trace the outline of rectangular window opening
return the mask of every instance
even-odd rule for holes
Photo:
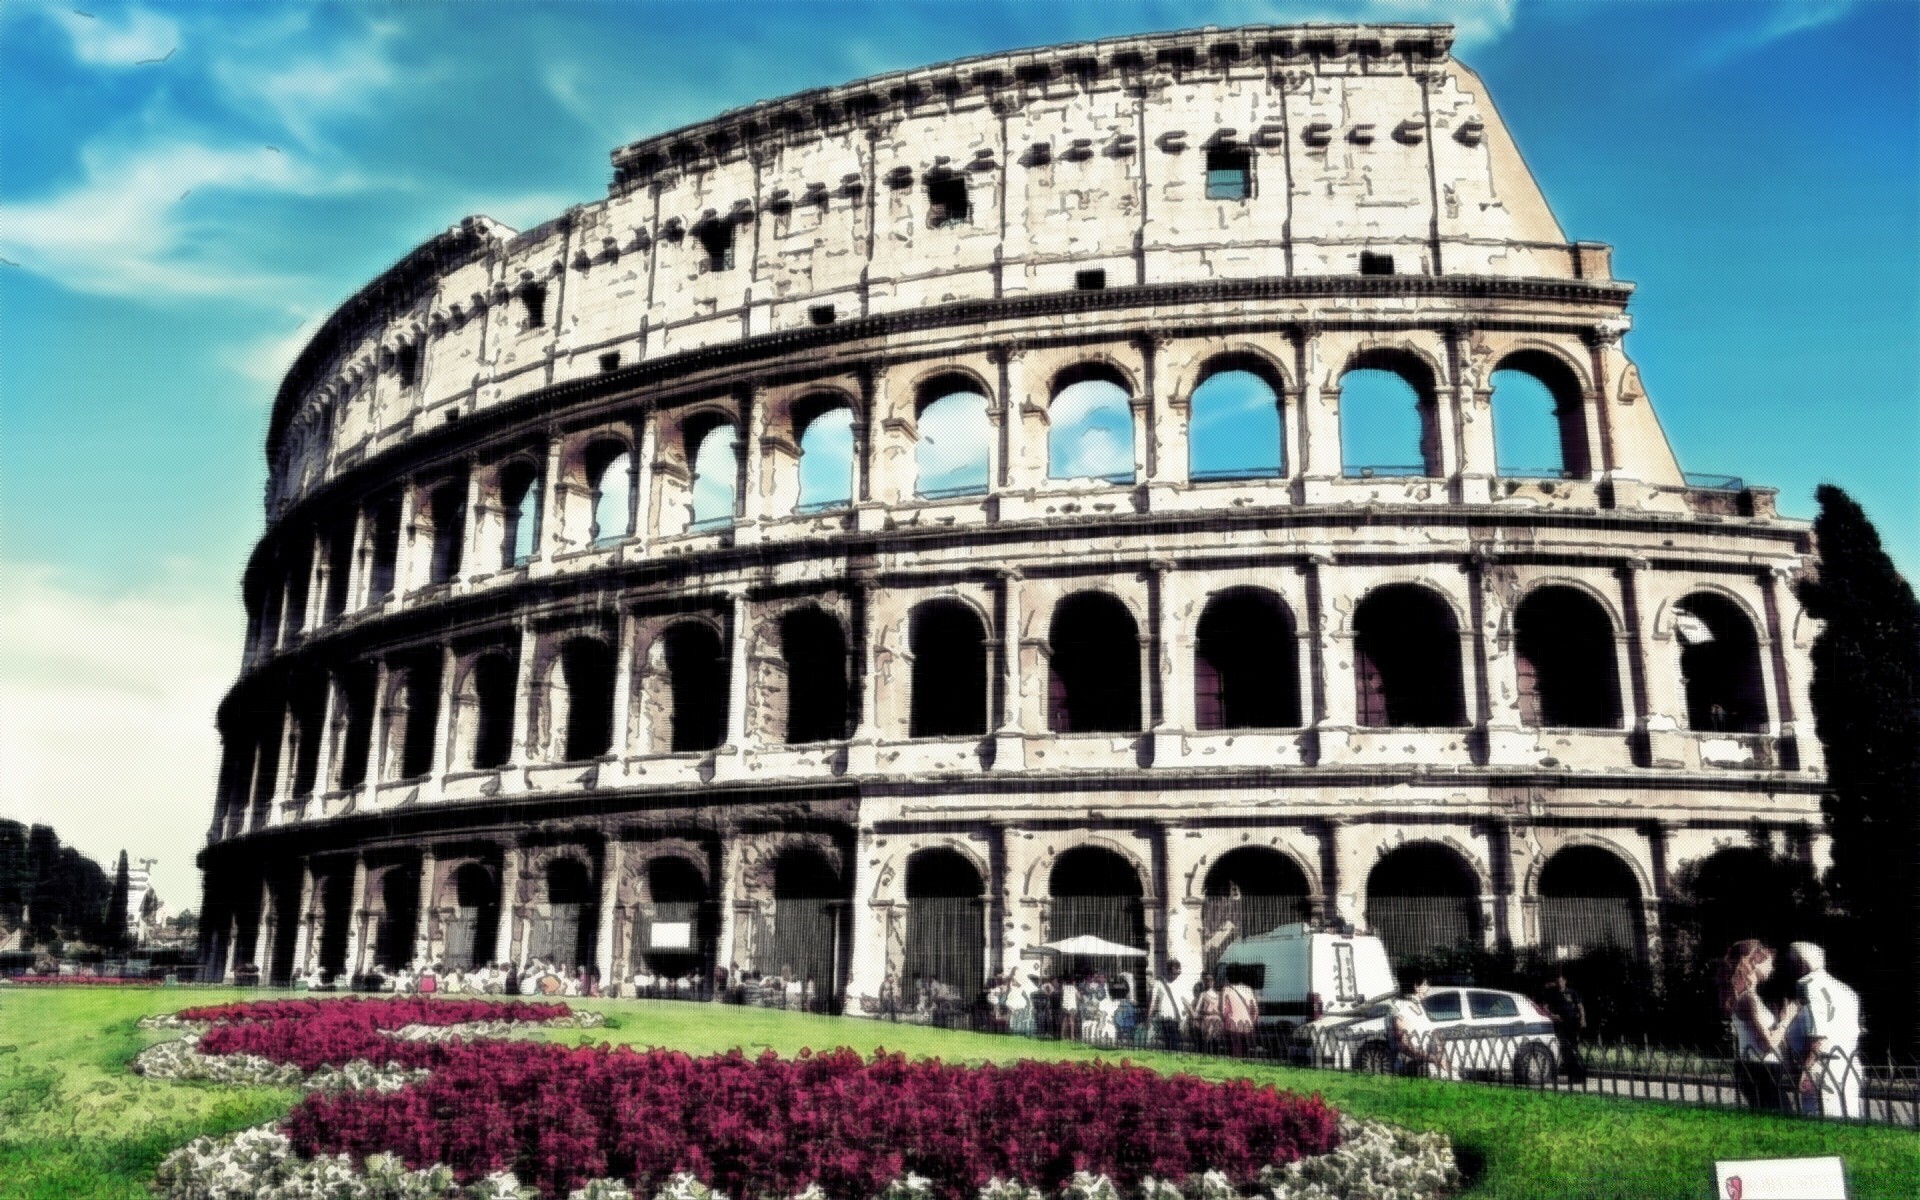
[[[1247,200],[1252,194],[1251,154],[1247,150],[1232,148],[1217,148],[1208,151],[1206,162],[1206,198],[1220,200]]]
[[[837,315],[833,304],[810,305],[808,312],[810,323],[816,326],[823,326],[833,324]]]
[[[1360,274],[1365,275],[1393,275],[1395,272],[1393,255],[1362,251],[1360,255]]]
[[[1106,286],[1106,271],[1100,268],[1077,271],[1075,275],[1075,286],[1077,290],[1103,290]]]
[[[607,373],[617,370],[621,363],[621,355],[619,351],[605,352],[599,356],[599,368],[602,373]]]
[[[928,178],[926,186],[930,206],[929,223],[935,228],[955,224],[964,224],[970,222],[970,202],[965,177],[953,173]]]
[[[528,284],[522,291],[521,296],[525,311],[525,328],[532,329],[544,326],[544,308],[546,296],[546,288],[538,284]]]

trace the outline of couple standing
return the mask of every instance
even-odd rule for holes
[[[1861,1117],[1861,1070],[1857,1052],[1861,1029],[1859,1000],[1854,990],[1825,971],[1825,951],[1814,943],[1796,942],[1789,947],[1787,964],[1796,977],[1796,996],[1774,1015],[1757,991],[1774,972],[1774,950],[1755,939],[1736,942],[1726,953],[1719,972],[1720,1006],[1731,1027],[1736,1056],[1735,1079],[1743,1098],[1755,1109],[1785,1110],[1832,1117]]]

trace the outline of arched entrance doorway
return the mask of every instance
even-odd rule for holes
[[[1241,938],[1266,933],[1280,926],[1311,919],[1310,889],[1305,874],[1294,860],[1272,848],[1248,846],[1230,851],[1213,864],[1204,879],[1203,942],[1209,969],[1225,948]]]
[[[909,858],[906,871],[907,918],[904,975],[900,982],[902,996],[914,996],[919,980],[939,984],[963,1005],[970,1005],[983,989],[986,951],[984,881],[975,866],[963,855],[951,849],[926,849]]]
[[[1390,955],[1397,960],[1463,945],[1480,946],[1483,935],[1477,879],[1465,858],[1452,849],[1429,841],[1402,846],[1380,859],[1368,876],[1366,916],[1369,927],[1384,941]]]

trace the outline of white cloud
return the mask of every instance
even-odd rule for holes
[[[245,343],[226,347],[220,356],[225,365],[236,373],[262,387],[255,393],[263,403],[271,400],[289,368],[316,331],[316,324],[308,316],[292,328],[263,334]],[[296,309],[292,319],[302,316]]]
[[[1845,16],[1854,6],[1854,0],[1774,0],[1766,3],[1755,3],[1739,11],[1745,16],[1759,18],[1745,23],[1727,22],[1728,33],[1716,40],[1709,40],[1692,64],[1695,71],[1711,68],[1785,38],[1829,24]]]
[[[199,879],[193,862],[211,818],[219,751],[214,709],[233,677],[244,624],[238,603],[222,591],[195,592],[172,580],[109,596],[76,585],[45,564],[0,562],[0,599],[8,618],[0,624],[0,761],[7,764],[0,816],[52,825],[64,840],[109,867],[122,847],[133,857],[157,856],[157,887],[171,907],[198,906]]]
[[[103,66],[134,66],[161,59],[176,51],[181,41],[178,26],[171,20],[140,9],[128,9],[119,21],[111,14],[86,14],[69,9],[49,14],[71,36],[75,55],[80,61]]]
[[[286,59],[275,47],[227,54],[214,62],[213,75],[241,111],[250,113],[262,110],[301,143],[311,146],[320,142],[319,129],[324,121],[340,115],[372,112],[401,76],[386,50],[397,31],[392,25],[375,24],[366,36],[337,47],[329,54]],[[407,77],[414,87],[423,83],[417,71]]]
[[[236,260],[231,235],[195,226],[191,215],[197,203],[222,194],[314,195],[359,189],[356,177],[322,172],[290,155],[268,147],[220,148],[184,141],[164,141],[124,150],[99,142],[82,151],[85,179],[63,192],[41,199],[16,202],[5,208],[0,238],[7,257],[74,290],[118,296],[149,297],[237,294],[252,296],[282,291],[289,282]]]

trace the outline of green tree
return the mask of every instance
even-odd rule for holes
[[[1920,879],[1920,605],[1910,584],[1897,573],[1864,511],[1841,488],[1823,484],[1816,494],[1821,507],[1813,528],[1818,551],[1817,573],[1798,588],[1802,604],[1825,625],[1812,647],[1812,704],[1817,732],[1825,751],[1829,785],[1821,803],[1832,842],[1832,864],[1826,882],[1842,914],[1835,972],[1850,971],[1863,1000],[1870,1038],[1882,1047],[1920,1052],[1920,1022],[1916,1021],[1916,993],[1920,991],[1920,902],[1916,901],[1915,879]]]
[[[125,951],[128,943],[128,913],[130,890],[129,860],[124,848],[120,853],[112,887],[102,923],[102,944],[108,951]]]

